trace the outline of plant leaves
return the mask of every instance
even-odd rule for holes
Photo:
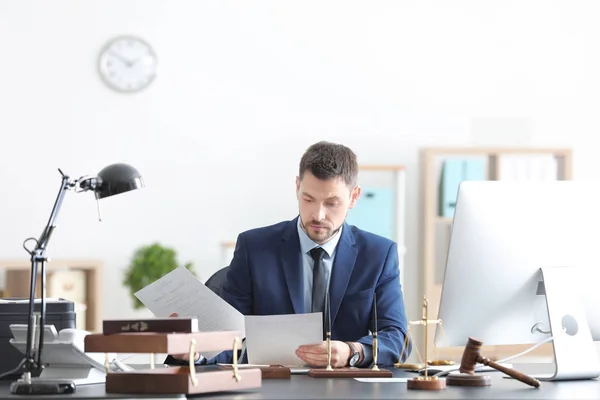
[[[177,262],[177,256],[176,251],[172,248],[163,246],[159,243],[154,243],[139,248],[135,251],[130,263],[124,274],[123,284],[129,288],[130,295],[133,301],[133,305],[134,309],[139,309],[145,307],[134,294],[138,291],[175,269],[182,265]],[[192,263],[186,263],[185,267],[194,273]]]

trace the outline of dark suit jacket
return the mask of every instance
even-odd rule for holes
[[[377,294],[377,318],[379,350],[378,365],[387,366],[397,363],[403,349],[407,326],[405,310],[399,278],[399,268],[397,246],[393,241],[359,229],[354,226],[344,224],[336,252],[330,283],[330,296],[332,327],[332,340],[355,341],[368,345],[372,345],[372,338],[369,334],[372,324],[372,314],[373,292]],[[221,290],[221,297],[244,315],[266,315],[303,313],[303,270],[297,224],[297,217],[293,220],[247,231],[238,236],[234,255],[228,271],[227,281]],[[232,363],[232,351],[225,351],[207,363]]]

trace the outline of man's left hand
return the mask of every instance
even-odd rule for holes
[[[297,356],[308,364],[315,367],[327,367],[327,342],[324,341],[320,344],[299,346],[296,352]],[[343,367],[347,366],[350,355],[350,347],[345,342],[339,341],[331,341],[331,366],[335,368]]]

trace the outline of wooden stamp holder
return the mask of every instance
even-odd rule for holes
[[[323,368],[314,368],[308,371],[308,376],[315,378],[346,378],[369,377],[392,377],[393,375],[390,370],[382,369],[373,370],[373,369],[349,367],[344,367],[342,368],[337,368],[330,370]]]
[[[252,367],[260,370],[261,372],[262,379],[291,379],[291,368],[285,366],[279,365],[271,365],[267,366],[262,366]],[[219,365],[219,368],[223,370],[233,370],[233,366],[229,365]],[[237,368],[244,369],[251,368],[241,365]]]
[[[116,353],[147,353],[152,355],[158,353],[175,354],[189,353],[193,360],[195,352],[207,352],[227,350],[233,350],[233,364],[231,370],[222,370],[197,372],[192,360],[187,366],[154,369],[154,360],[152,356],[150,369],[121,372],[111,372],[108,368],[108,358],[106,362],[106,393],[146,394],[194,394],[253,389],[261,387],[262,382],[261,371],[257,368],[238,369],[237,358],[237,351],[240,346],[240,331],[222,331],[220,332],[174,333],[160,333],[144,332],[109,334],[90,334],[85,337],[85,352]]]
[[[377,366],[378,354],[377,334],[375,329],[373,339],[373,361],[374,365],[371,369],[363,368],[350,367],[332,368],[331,363],[331,343],[329,333],[327,340],[328,364],[327,368],[313,368],[308,371],[308,376],[315,378],[346,378],[383,377],[388,378],[393,376],[392,371],[385,369],[381,369]]]
[[[391,370],[381,369],[377,366],[378,358],[377,320],[376,295],[374,292],[373,303],[372,316],[373,322],[372,332],[373,338],[373,367],[369,369],[365,368],[348,367],[334,368],[331,365],[331,325],[330,310],[329,295],[327,294],[325,306],[326,319],[325,319],[327,330],[326,336],[327,350],[327,368],[313,368],[308,371],[308,376],[315,378],[346,378],[369,377],[393,377]]]

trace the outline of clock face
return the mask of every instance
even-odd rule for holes
[[[155,79],[157,68],[157,57],[154,51],[150,45],[142,39],[132,36],[121,36],[108,42],[101,52],[99,58],[99,72],[104,82],[111,88],[120,92],[137,92],[147,87]]]

